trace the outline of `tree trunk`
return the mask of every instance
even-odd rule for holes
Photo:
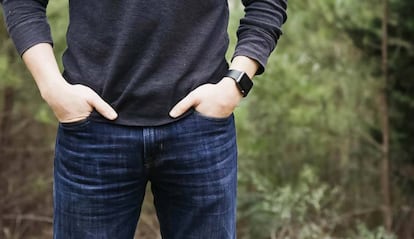
[[[5,87],[3,90],[3,106],[1,107],[0,118],[0,158],[4,160],[5,154],[4,150],[9,146],[10,140],[10,133],[9,133],[11,126],[12,113],[14,106],[15,92],[13,87]]]
[[[390,160],[389,156],[390,140],[389,114],[388,93],[388,29],[387,25],[388,21],[388,0],[383,0],[383,10],[382,33],[382,64],[381,64],[383,79],[383,88],[381,89],[379,106],[380,110],[380,117],[382,133],[382,145],[381,149],[382,153],[381,168],[381,188],[383,200],[383,217],[384,223],[386,230],[390,232],[392,228],[392,207],[391,203],[390,180]]]

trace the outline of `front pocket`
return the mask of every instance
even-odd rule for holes
[[[196,110],[194,110],[194,114],[199,117],[206,120],[220,122],[224,122],[231,118],[233,115],[233,113],[226,117],[215,117],[204,115],[204,114],[199,112]]]
[[[59,123],[62,128],[65,129],[77,129],[82,128],[89,124],[89,117],[86,118],[78,121],[73,122],[69,122],[65,123],[61,122]]]

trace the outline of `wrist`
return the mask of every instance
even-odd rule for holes
[[[59,95],[62,89],[67,88],[68,84],[64,78],[60,75],[53,77],[48,77],[36,82],[38,86],[41,96],[44,100],[48,101],[52,98],[54,98],[57,94]]]
[[[233,69],[230,69],[225,75],[225,77],[227,77],[231,78],[234,82],[239,91],[242,95],[244,97],[246,97],[253,86],[253,83],[249,76],[248,76],[246,72]]]
[[[259,67],[259,64],[254,60],[248,57],[244,56],[236,56],[232,61],[232,62],[229,69],[232,69],[245,72],[249,77],[251,80],[254,77]]]

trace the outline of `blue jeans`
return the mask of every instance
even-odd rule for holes
[[[195,111],[175,123],[154,127],[137,127],[117,125],[86,120],[81,122],[59,125],[56,143],[54,174],[54,239],[94,239],[133,239],[139,216],[147,182],[150,181],[162,237],[168,239],[203,238],[210,239],[235,238],[236,193],[237,181],[237,150],[233,115],[223,119],[209,118]]]

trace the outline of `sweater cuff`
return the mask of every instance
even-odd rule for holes
[[[275,47],[276,43],[273,38],[264,32],[257,30],[252,29],[243,33],[238,36],[238,41],[235,52],[233,58],[237,56],[245,56],[257,61],[259,64],[259,68],[255,75],[261,75],[265,70],[268,58]]]
[[[41,43],[50,43],[53,47],[53,41],[51,36],[50,27],[42,21],[35,21],[27,23],[20,24],[12,28],[9,32],[12,39],[20,56],[22,56],[24,52],[34,45]]]

